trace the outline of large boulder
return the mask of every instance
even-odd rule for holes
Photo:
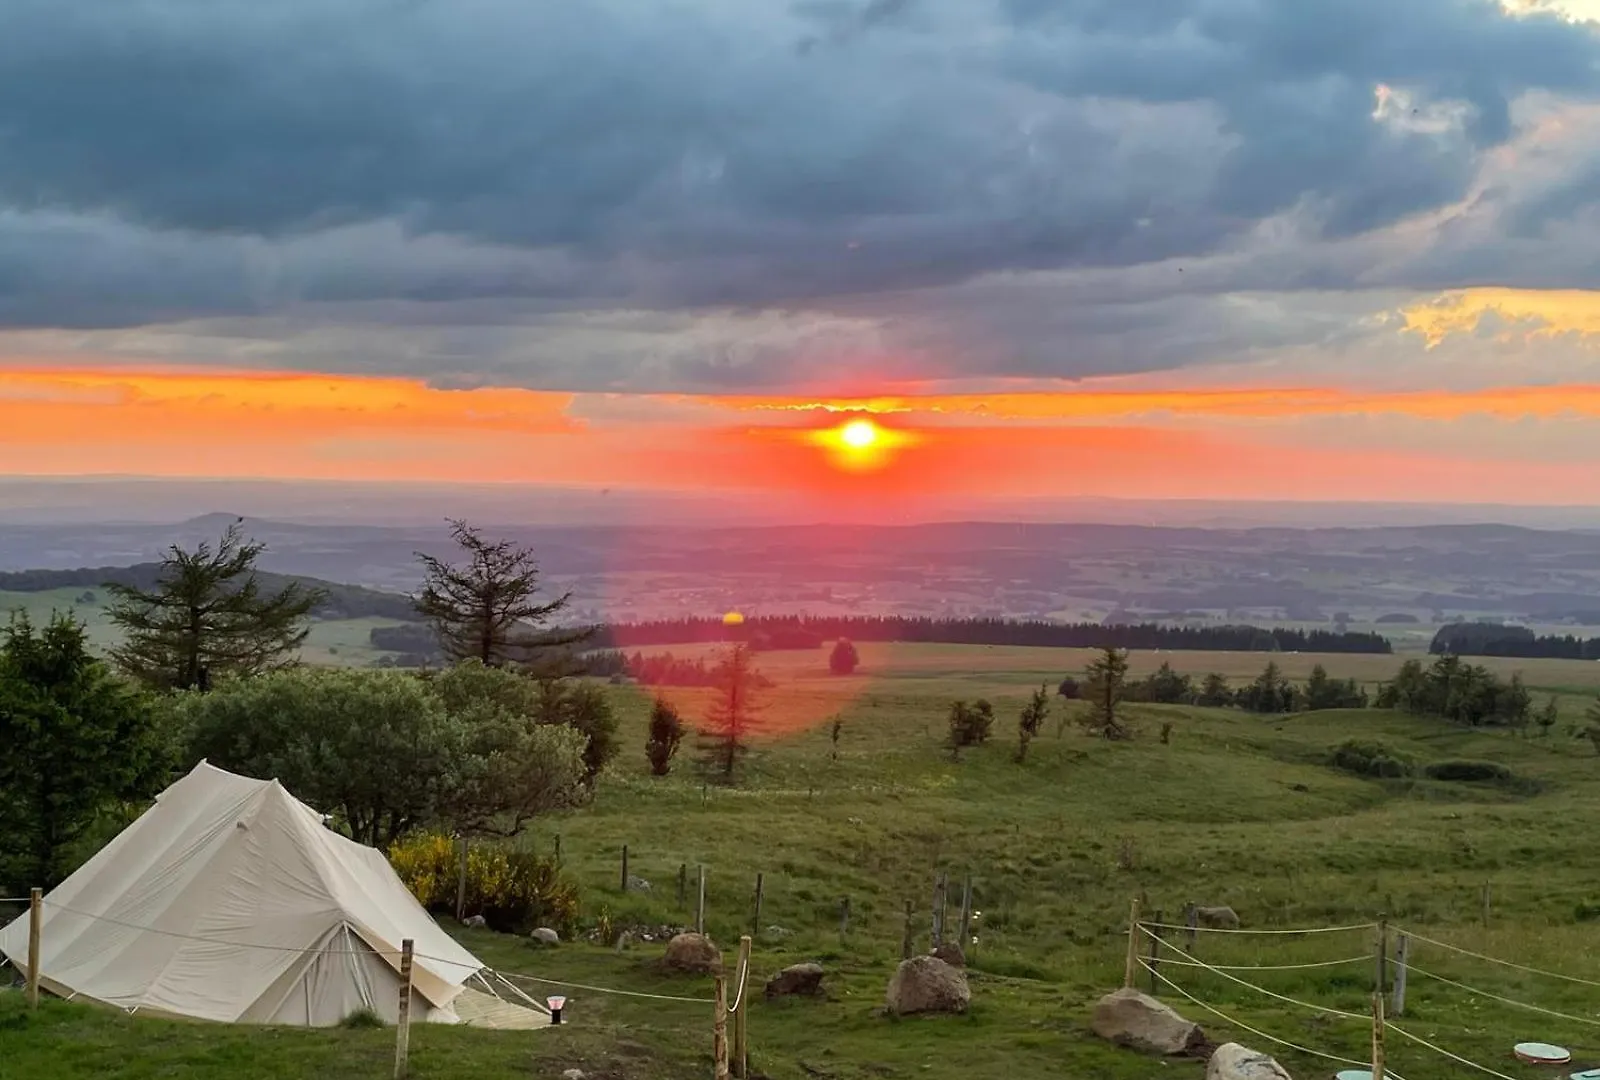
[[[1094,1008],[1091,1021],[1092,1030],[1101,1038],[1147,1053],[1163,1055],[1182,1054],[1202,1044],[1205,1039],[1199,1026],[1185,1019],[1169,1006],[1135,989],[1123,988],[1103,997]]]
[[[709,937],[697,933],[687,932],[676,935],[669,943],[662,964],[670,971],[688,974],[714,974],[722,969],[722,955]]]
[[[1206,1080],[1292,1080],[1289,1073],[1269,1055],[1249,1049],[1236,1043],[1225,1043],[1214,1050],[1207,1067]]]
[[[816,996],[822,993],[821,983],[825,973],[821,965],[813,963],[804,963],[789,966],[769,980],[765,988],[765,995],[769,1000],[787,996]]]
[[[1196,921],[1199,926],[1218,929],[1237,929],[1241,926],[1239,916],[1230,906],[1217,906],[1197,907],[1195,911]]]
[[[886,1005],[890,1014],[903,1015],[922,1013],[964,1013],[969,1006],[971,996],[965,972],[933,956],[919,956],[902,961],[891,979],[887,990]]]

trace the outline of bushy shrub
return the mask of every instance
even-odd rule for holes
[[[1410,776],[1414,767],[1408,758],[1378,742],[1366,742],[1352,739],[1344,742],[1334,749],[1331,760],[1335,767],[1362,776],[1382,778],[1396,778]]]
[[[562,876],[554,861],[489,843],[476,843],[468,849],[465,915],[482,915],[491,929],[503,932],[525,933],[537,926],[547,926],[569,934],[578,914],[578,888]],[[453,838],[438,833],[422,835],[394,846],[388,854],[392,865],[411,893],[431,912],[454,914],[459,884],[459,850]]]
[[[1509,781],[1513,775],[1510,769],[1498,763],[1481,761],[1461,760],[1447,760],[1430,764],[1425,769],[1425,774],[1428,778],[1441,781],[1469,782],[1492,781]]]
[[[950,745],[955,748],[977,745],[987,741],[994,719],[992,705],[986,700],[980,699],[970,705],[963,701],[952,702],[948,720]]]

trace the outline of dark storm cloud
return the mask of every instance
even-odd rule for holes
[[[1236,252],[1266,220],[1290,214],[1305,243],[1272,272],[1238,270],[1270,287],[1331,288],[1359,283],[1364,267],[1322,258],[1320,248],[1463,198],[1489,152],[1512,135],[1511,103],[1530,89],[1583,98],[1595,91],[1600,47],[1591,29],[1550,18],[1506,18],[1495,4],[1452,0],[804,0],[787,8],[722,0],[695,3],[317,0],[5,0],[0,38],[0,321],[15,326],[128,326],[208,315],[265,315],[309,304],[428,301],[439,324],[473,301],[521,304],[521,314],[726,308],[875,314],[903,338],[999,342],[995,366],[1032,371],[1091,355],[1115,369],[1164,364],[1210,340],[1200,333],[1132,352],[1070,348],[1116,314],[1057,304],[1022,287],[1039,312],[998,297],[954,331],[935,307],[946,290],[985,276],[1074,269],[1111,275],[1162,266],[1145,301],[1188,312],[1184,296],[1208,291],[1169,272],[1169,261]],[[683,360],[693,383],[783,377],[756,358]],[[1379,82],[1424,114],[1455,109],[1459,123],[1429,126],[1374,113]]]

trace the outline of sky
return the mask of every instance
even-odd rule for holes
[[[1149,0],[589,0],[278,0],[6,0],[0,47],[0,476],[140,476],[562,485],[652,491],[707,490],[820,506],[940,499],[1094,497],[1571,504],[1600,501],[1600,22],[1600,0]],[[838,432],[864,417],[875,427],[855,446]]]

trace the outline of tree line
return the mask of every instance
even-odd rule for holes
[[[1536,635],[1529,627],[1480,622],[1451,624],[1440,628],[1430,644],[1430,654],[1441,655],[1600,660],[1600,638],[1585,638],[1574,635]]]
[[[1111,625],[979,617],[943,618],[924,616],[756,616],[733,628],[716,618],[689,618],[616,624],[598,628],[588,641],[596,648],[634,648],[644,646],[743,641],[755,647],[815,647],[842,637],[855,641],[1095,648],[1389,654],[1393,645],[1379,633],[1292,629],[1267,629],[1244,625],[1194,627],[1157,624]],[[786,641],[800,641],[800,645],[775,644]]]

